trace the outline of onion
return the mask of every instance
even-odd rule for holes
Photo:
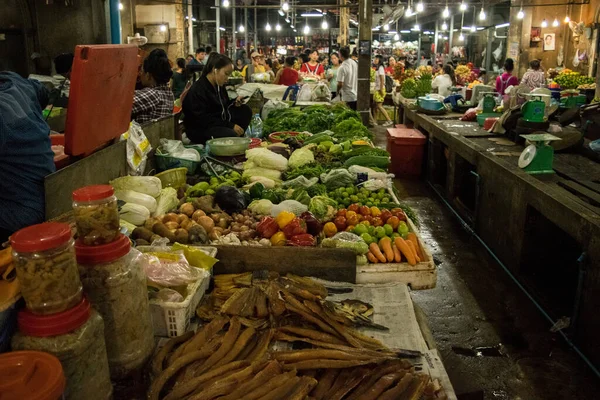
[[[167,213],[163,218],[162,222],[166,224],[166,223],[171,222],[177,222],[178,220],[178,215],[174,213]]]
[[[209,233],[214,229],[215,225],[214,221],[209,217],[207,216],[206,216],[199,217],[198,222],[199,226],[200,225]]]
[[[169,230],[178,229],[180,227],[178,223],[174,221],[169,221],[171,222],[166,222],[165,225]]]
[[[182,225],[184,221],[189,221],[189,217],[185,214],[179,214],[178,217],[177,222],[181,225]]]
[[[195,210],[194,206],[190,203],[185,203],[180,206],[179,211],[189,217],[191,217],[195,211]]]
[[[201,210],[197,210],[193,213],[192,218],[195,222],[198,222],[198,219],[203,216],[206,216],[205,212]]]

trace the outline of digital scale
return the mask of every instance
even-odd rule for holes
[[[539,134],[519,135],[527,141],[532,143],[524,149],[519,158],[518,162],[518,166],[526,172],[530,174],[550,174],[554,173],[552,166],[553,166],[553,162],[554,148],[548,144],[553,141],[563,140],[553,135],[546,133]]]

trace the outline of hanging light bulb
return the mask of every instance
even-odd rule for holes
[[[385,24],[383,27],[384,31],[388,31],[389,29],[389,24]]]
[[[290,19],[287,17],[286,16],[285,21],[286,23],[290,23]]]
[[[325,30],[328,29],[328,23],[326,19],[323,19],[321,26],[321,28]]]
[[[272,28],[270,24],[269,23],[268,21],[265,27],[265,30],[268,32],[272,30]]]
[[[411,7],[409,6],[406,11],[405,14],[406,17],[409,17],[413,15],[414,14]]]
[[[278,22],[275,28],[277,32],[278,31],[281,31],[282,28],[280,24]]]
[[[570,17],[567,15],[564,19],[564,23],[569,23],[570,21]]]
[[[413,30],[414,31],[420,31],[420,25],[417,23],[415,23]]]
[[[245,32],[245,26],[242,24],[241,23],[238,29],[238,31],[242,33]]]
[[[444,10],[443,11],[443,18],[448,18],[450,14],[448,7],[446,6]]]
[[[294,29],[294,31],[297,31],[293,28],[295,28],[294,24],[292,24],[294,23],[290,24],[290,28]]]
[[[484,21],[486,18],[486,14],[482,6],[480,13],[479,14],[479,19],[480,21]]]
[[[546,19],[543,19],[542,24],[541,22],[541,27],[544,28],[548,27],[548,23]]]
[[[309,34],[310,31],[310,27],[307,25],[305,25],[303,29],[304,34]]]
[[[424,5],[421,1],[417,4],[416,9],[416,11],[419,12],[423,12],[424,10]]]
[[[459,37],[459,41],[464,41],[464,35],[461,33]]]
[[[556,17],[552,24],[553,27],[558,27],[560,24],[557,18]]]
[[[467,4],[463,2],[461,2],[460,7],[459,7],[461,11],[466,11],[467,9]]]
[[[286,13],[289,9],[289,4],[287,1],[283,3],[282,6],[283,11],[286,11]]]
[[[444,31],[448,30],[448,26],[446,22],[444,21],[442,25],[442,30]]]
[[[278,12],[280,16],[284,16],[285,14],[285,12],[281,9],[279,10],[278,11]]]
[[[230,5],[230,1],[228,0],[223,0],[223,4],[222,2],[223,7],[228,8]]]
[[[477,26],[473,25],[470,27],[470,31],[472,32],[476,32],[476,27]]]
[[[119,10],[123,10],[124,8],[123,4],[121,3],[119,3],[119,7],[118,5]]]
[[[524,18],[525,14],[523,10],[524,9],[520,9],[517,15],[517,17],[520,21],[521,20]]]
[[[400,39],[399,35],[397,34],[394,35],[394,40],[397,41]]]
[[[166,25],[162,24],[160,26],[160,31],[162,32],[166,32],[167,30],[167,29]]]

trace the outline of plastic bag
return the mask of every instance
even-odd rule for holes
[[[382,179],[380,180],[386,179],[389,177],[393,177],[394,175],[393,174],[389,174],[385,172],[377,172],[369,168],[357,165],[353,165],[348,168],[348,171],[353,174],[357,175],[361,173],[367,174],[369,180],[370,179]]]
[[[175,243],[172,247],[173,251],[182,250],[186,258],[190,264],[194,267],[202,269],[209,271],[219,260],[206,254],[201,248],[186,245],[178,243]]]
[[[160,301],[165,302],[182,302],[184,301],[184,297],[178,292],[172,289],[167,288],[163,288],[154,295],[153,298]]]
[[[369,251],[369,247],[363,239],[356,235],[352,233],[348,232],[340,232],[335,235],[331,238],[323,239],[322,243],[321,243],[323,247],[341,248],[345,248],[350,249],[354,251],[356,255],[366,255]]]
[[[271,216],[276,217],[280,212],[285,211],[291,212],[298,216],[308,210],[307,206],[297,201],[293,200],[285,200],[278,204],[273,206],[271,210]]]
[[[319,179],[315,177],[308,179],[302,175],[298,177],[289,181],[286,181],[282,183],[282,187],[285,188],[291,188],[295,189],[299,188],[303,189],[307,189],[317,183],[318,183]]]
[[[312,89],[311,100],[317,102],[329,102],[331,99],[331,92],[328,84],[322,81],[321,81]]]
[[[247,161],[252,163],[253,166],[259,167],[281,171],[287,170],[288,166],[288,160],[283,156],[267,149],[263,148],[255,148],[246,151],[246,155]]]
[[[350,186],[354,184],[356,180],[356,176],[345,169],[335,169],[327,173],[321,174],[320,179],[326,186],[329,190],[341,187],[345,187]]]
[[[312,92],[311,85],[307,84],[303,84],[297,96],[297,102],[308,102],[312,101]]]
[[[230,214],[238,212],[244,210],[247,206],[246,200],[242,192],[235,187],[231,186],[223,186],[218,188],[215,194],[215,201],[220,208],[224,211]]]
[[[462,121],[476,121],[477,115],[477,108],[469,108],[460,119]]]
[[[307,146],[302,148],[298,149],[293,152],[289,159],[288,165],[290,168],[294,168],[302,166],[308,164],[313,163],[315,160],[313,152]]]
[[[175,287],[189,284],[198,280],[203,276],[202,270],[192,267],[188,262],[184,255],[184,251],[168,252],[151,252],[143,254],[146,258],[147,262],[143,264],[146,277],[150,282],[163,287]]]
[[[181,141],[177,140],[160,139],[160,148],[161,154],[192,161],[200,161],[200,156],[199,152],[195,149],[186,149]]]
[[[252,213],[260,215],[271,215],[271,211],[273,206],[273,204],[270,200],[264,199],[260,199],[262,200],[256,200],[249,204],[248,208]]]
[[[269,100],[263,107],[261,117],[264,122],[268,117],[269,113],[274,110],[281,109],[285,109],[289,108],[289,105],[285,102],[278,100]]]
[[[370,191],[376,191],[382,189],[387,189],[388,185],[388,181],[386,177],[385,179],[371,179],[363,183],[361,186]]]
[[[130,126],[128,131],[122,135],[121,139],[127,141],[126,148],[126,155],[128,166],[128,171],[129,175],[143,175],[147,160],[147,155],[152,149],[152,148],[141,127],[137,122],[131,121]]]

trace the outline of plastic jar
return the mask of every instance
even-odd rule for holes
[[[112,395],[112,389],[104,339],[104,326],[101,316],[92,309],[87,299],[83,298],[78,305],[64,312],[47,316],[42,316],[33,314],[27,310],[20,311],[18,315],[18,324],[19,330],[12,338],[12,348],[16,350],[30,350],[47,352],[57,357],[61,362],[66,380],[66,387],[64,393],[65,399],[70,400],[95,399],[100,400],[110,399]]]
[[[54,356],[47,353],[35,351],[16,351],[0,355],[0,390],[2,400],[59,400],[64,399],[63,394],[65,388],[66,382],[62,367],[59,360]]]
[[[78,237],[84,245],[100,245],[110,243],[117,239],[120,233],[120,221],[117,204],[117,199],[114,194],[114,190],[112,186],[108,185],[95,185],[84,187],[76,190],[72,193],[74,213],[77,227]]]
[[[43,315],[61,312],[73,307],[81,301],[82,295],[82,287],[78,270],[70,227],[66,224],[53,222],[36,225],[25,228],[12,235],[11,242],[13,253],[13,259],[20,284],[22,294],[30,311],[34,313]]]
[[[145,274],[142,269],[143,255],[137,250],[132,248],[129,239],[122,234],[114,243],[100,246],[85,246],[78,240],[75,245],[80,274],[86,295],[93,306],[102,315],[104,322],[104,332],[110,370],[112,379],[122,379],[131,372],[143,366],[152,354],[154,349],[153,329],[150,314]]]

